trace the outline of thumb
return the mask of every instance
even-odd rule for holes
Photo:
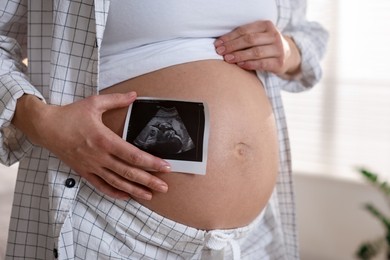
[[[134,102],[137,96],[136,92],[129,92],[125,93],[116,93],[106,94],[100,95],[99,106],[103,113],[104,112],[109,110],[121,108],[129,106],[130,104]]]

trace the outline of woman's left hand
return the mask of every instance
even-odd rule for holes
[[[236,64],[242,68],[248,70],[255,70],[271,72],[279,75],[288,74],[293,75],[299,71],[301,60],[300,52],[291,37],[283,36],[272,22],[268,21],[257,21],[252,23],[241,26],[235,29],[231,32],[219,37],[214,43],[217,53],[223,56],[225,61],[229,63]]]

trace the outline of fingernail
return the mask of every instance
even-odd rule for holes
[[[156,190],[160,192],[165,193],[168,191],[168,187],[165,183],[161,183],[156,186]]]
[[[234,59],[235,58],[234,55],[230,54],[228,54],[224,56],[224,58],[226,61],[230,61]]]
[[[136,96],[136,92],[132,91],[127,93],[128,95],[128,96],[132,98]]]
[[[223,44],[223,41],[219,39],[217,39],[214,43],[215,46],[218,47]]]
[[[150,193],[143,193],[141,196],[142,199],[147,200],[151,200],[152,198],[152,194]]]
[[[167,173],[171,171],[171,166],[169,165],[163,165],[160,169],[161,172],[163,172]]]
[[[224,53],[226,49],[225,46],[221,46],[216,48],[216,52],[219,54],[223,54]]]

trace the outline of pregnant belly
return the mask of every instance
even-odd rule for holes
[[[156,173],[156,175],[168,184],[169,189],[166,194],[155,192],[151,201],[136,199],[139,203],[160,214],[177,222],[200,229],[224,229],[245,226],[255,219],[265,207],[274,187],[278,169],[278,152],[275,122],[271,107],[264,91],[262,84],[254,74],[222,61],[214,60],[207,60],[176,65],[128,80],[101,91],[101,94],[119,92],[136,91],[139,96],[202,101],[206,102],[209,108],[210,124],[208,156],[206,175],[195,175],[175,172],[166,174]],[[106,112],[103,117],[104,123],[119,135],[122,135],[127,108]]]

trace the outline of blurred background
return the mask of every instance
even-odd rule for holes
[[[355,167],[365,167],[380,174],[386,180],[390,179],[390,51],[390,0],[308,0],[308,18],[322,23],[330,33],[329,47],[323,63],[324,76],[320,84],[308,92],[296,94],[283,93],[290,132],[297,203],[297,217],[299,229],[299,241],[302,260],[341,260],[356,259],[354,255],[361,242],[382,236],[384,232],[382,225],[363,209],[363,203],[371,202],[389,214],[388,203],[379,191],[362,179]],[[0,165],[0,259],[4,254],[17,165],[8,168]],[[386,259],[382,256],[377,259]]]
[[[9,221],[11,210],[13,195],[14,188],[16,180],[17,167],[18,165],[16,164],[10,167],[7,167],[0,164],[0,174],[1,178],[0,185],[0,260],[4,259],[5,254],[6,242],[8,234],[8,229]]]
[[[323,63],[324,73],[321,83],[308,92],[296,94],[283,93],[291,141],[294,174],[296,191],[301,254],[303,260],[335,260],[356,259],[354,254],[362,242],[384,236],[384,227],[363,208],[364,203],[371,202],[388,215],[388,203],[379,191],[365,181],[357,171],[356,167],[364,167],[377,173],[385,180],[390,180],[390,18],[390,1],[386,0],[367,1],[363,0],[308,0],[308,19],[321,22],[330,33],[330,43]],[[385,259],[383,255],[377,259]]]

